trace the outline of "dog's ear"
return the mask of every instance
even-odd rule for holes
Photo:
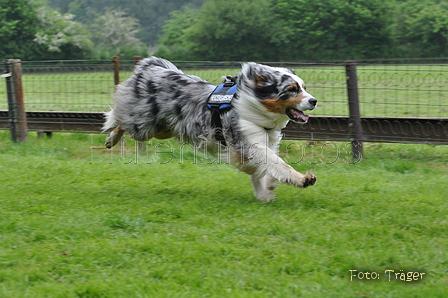
[[[257,63],[251,62],[247,62],[249,63],[244,63],[242,67],[242,75],[243,79],[248,80],[254,83],[258,86],[264,86],[269,85],[273,82],[273,78],[270,74],[269,76],[270,70],[265,66]]]
[[[240,82],[244,84],[254,90],[258,96],[265,97],[269,97],[277,92],[277,83],[270,67],[259,64],[253,62],[243,63],[241,74],[239,78]]]

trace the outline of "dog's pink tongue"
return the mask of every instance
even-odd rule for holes
[[[304,122],[307,122],[309,119],[309,115],[307,115],[300,111],[293,109],[292,108],[291,112],[293,115],[295,119],[300,120]]]
[[[310,116],[302,113],[302,115],[300,117],[301,120],[305,122],[307,122],[309,120]]]

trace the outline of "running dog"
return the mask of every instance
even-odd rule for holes
[[[208,151],[226,155],[242,171],[250,175],[255,196],[259,201],[268,202],[274,198],[273,190],[278,182],[304,188],[315,184],[316,176],[309,171],[304,174],[299,173],[278,156],[278,148],[281,137],[281,129],[285,127],[289,121],[300,123],[306,123],[310,117],[303,112],[317,107],[317,100],[307,92],[304,82],[290,69],[272,67],[252,62],[242,63],[242,68],[235,80],[236,95],[232,101],[230,109],[218,114],[222,128],[217,128],[213,122],[212,111],[207,103],[216,86],[196,76],[185,74],[169,61],[154,56],[140,61],[131,77],[117,87],[114,97],[115,107],[106,116],[103,132],[112,130],[106,139],[106,147],[111,149],[120,139],[125,131],[135,140],[144,141],[154,138],[162,139],[174,137],[193,145],[206,147]],[[221,141],[217,140],[217,129],[220,129]]]

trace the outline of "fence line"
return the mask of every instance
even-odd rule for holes
[[[308,90],[318,99],[319,105],[307,125],[299,126],[291,123],[284,131],[286,139],[295,139],[328,140],[351,141],[354,154],[362,154],[361,142],[393,142],[439,144],[448,144],[448,64],[410,64],[402,65],[389,61],[388,65],[349,61],[342,63],[269,63],[274,66],[286,66],[294,69],[307,83]],[[5,60],[6,74],[12,73],[12,77],[6,77],[6,86],[0,83],[0,97],[3,92],[12,102],[0,102],[0,129],[11,129],[14,141],[22,141],[23,133],[19,136],[17,130],[99,132],[103,119],[102,112],[109,110],[114,89],[114,85],[130,76],[137,60],[123,61],[115,58],[111,61],[65,61],[23,62],[12,60]],[[189,74],[197,75],[217,85],[223,75],[234,75],[240,68],[239,62],[175,62],[175,64]],[[10,68],[22,67],[23,76],[14,75]],[[23,107],[25,102],[28,112],[18,115],[16,111],[18,106]],[[25,95],[21,104],[15,103],[19,94]],[[21,90],[19,83],[24,84]]]

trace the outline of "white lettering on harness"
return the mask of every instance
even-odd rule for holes
[[[232,94],[228,94],[222,95],[218,94],[214,94],[210,97],[209,102],[210,103],[230,103],[234,95]]]

